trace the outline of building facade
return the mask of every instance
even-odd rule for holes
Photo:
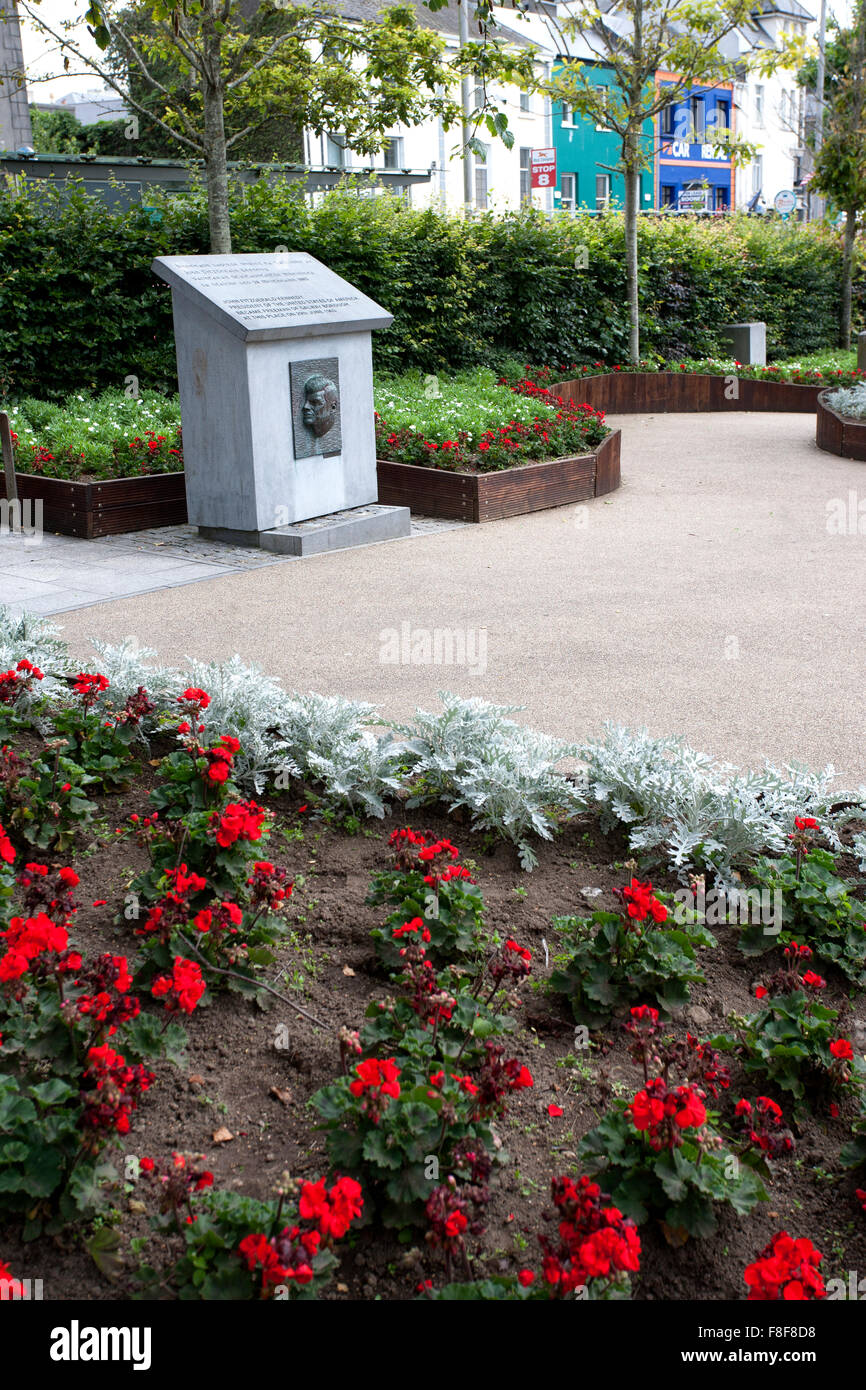
[[[460,125],[445,130],[440,119],[390,131],[385,151],[375,158],[351,151],[341,130],[304,133],[304,165],[321,175],[320,187],[343,174],[368,174],[371,164],[382,172],[381,188],[399,188],[414,206],[435,204],[457,211],[467,203],[464,175],[469,170],[470,205],[477,210],[507,211],[528,204],[546,213],[601,212],[624,204],[618,135],[549,96],[498,84],[485,92],[477,89],[472,104],[476,109],[491,101],[507,118],[514,140],[510,148],[480,125],[473,133],[482,144],[484,156],[463,153]],[[639,210],[719,212],[756,205],[769,206],[778,192],[798,189],[807,165],[804,100],[793,70],[762,77],[746,73],[738,83],[696,88],[673,101],[644,128],[647,165],[640,178]],[[566,59],[581,62],[590,81],[602,88],[612,88],[615,74],[599,57],[592,33],[572,31],[566,22],[568,0],[531,0],[519,10],[495,7],[499,38],[516,52],[531,52],[539,80],[549,79]],[[787,34],[808,37],[815,17],[796,0],[756,0],[750,22],[729,34],[724,50],[733,61],[756,47],[776,47]],[[0,85],[0,147],[13,151],[32,141],[25,89],[12,80]],[[67,98],[60,104],[86,123],[124,115],[122,100],[107,92]],[[23,70],[20,30],[14,6],[0,26],[0,76]],[[417,4],[418,21],[441,35],[450,50],[460,45],[458,7],[452,3],[436,12]],[[711,137],[723,127],[757,146],[751,165],[737,169],[724,145],[714,145]],[[532,188],[532,151],[554,150],[557,175],[546,187]],[[374,19],[383,5],[397,0],[335,0],[350,18]],[[659,72],[655,80],[661,93],[676,81],[675,74]]]
[[[805,201],[801,185],[802,178],[810,166],[806,140],[806,93],[796,84],[796,70],[781,68],[769,75],[747,74],[734,90],[734,119],[742,136],[757,148],[755,157],[739,174],[736,207],[743,208],[756,201],[770,208],[777,193],[790,190],[799,193],[801,209]],[[795,0],[765,0],[755,8],[753,23],[738,32],[739,51],[744,52],[751,47],[777,48],[784,35],[813,38],[817,27],[814,14]]]
[[[622,207],[624,202],[624,177],[617,169],[620,157],[620,142],[617,135],[585,117],[564,102],[556,102],[553,111],[553,142],[557,157],[557,183],[554,195],[555,207],[562,211],[590,211],[601,213],[609,208]],[[614,75],[609,66],[587,63],[586,72],[595,86],[605,89],[613,87]],[[639,205],[642,210],[651,210],[655,204],[652,169],[648,168],[641,174]],[[648,154],[653,148],[653,122],[645,123],[645,141]]]
[[[658,208],[680,211],[720,212],[730,210],[734,205],[736,178],[730,152],[724,144],[712,144],[714,136],[725,139],[725,134],[733,129],[733,84],[723,84],[715,88],[695,87],[666,106],[657,116],[654,165],[655,204]],[[657,86],[661,94],[676,81],[674,74],[661,72],[657,74]]]
[[[38,101],[33,103],[37,109],[48,112],[59,111],[70,112],[81,125],[87,126],[127,118],[130,113],[122,98],[108,87],[80,93],[71,93],[55,101],[48,102]]]
[[[464,166],[468,164],[472,207],[479,211],[507,211],[529,204],[547,212],[553,211],[553,188],[532,190],[530,168],[532,150],[552,146],[553,128],[551,102],[539,92],[521,92],[517,87],[495,83],[473,92],[471,105],[475,110],[489,101],[506,114],[515,141],[510,149],[498,138],[492,138],[481,123],[471,132],[484,148],[485,158],[463,154],[460,124],[446,130],[437,118],[412,127],[395,126],[389,133],[385,151],[374,159],[351,151],[339,129],[319,135],[308,130],[304,136],[304,159],[312,168],[341,169],[350,174],[360,166],[376,165],[383,173],[404,170],[414,174],[429,173],[429,181],[412,184],[403,194],[413,206],[437,205],[456,212],[465,206]],[[531,52],[537,59],[537,77],[546,78],[554,53],[543,46],[511,10],[497,12],[497,37],[516,52]],[[418,23],[441,35],[448,49],[455,52],[460,45],[458,8],[452,3],[435,12],[420,4],[414,6]],[[335,0],[349,18],[374,19],[389,0]]]

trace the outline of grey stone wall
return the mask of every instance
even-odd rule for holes
[[[0,0],[0,149],[14,150],[23,145],[32,144],[32,134],[26,87],[19,87],[13,74],[23,71],[23,55],[20,28],[14,0]]]

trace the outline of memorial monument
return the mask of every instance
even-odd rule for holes
[[[389,326],[393,316],[308,254],[277,252],[270,254],[158,257],[153,271],[171,286],[181,406],[188,515],[205,537],[299,555],[409,535],[409,508],[379,505],[377,495],[371,331]]]

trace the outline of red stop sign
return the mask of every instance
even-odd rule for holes
[[[531,149],[530,155],[531,187],[540,189],[553,188],[556,183],[556,150],[552,148]]]

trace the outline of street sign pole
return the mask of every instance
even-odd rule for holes
[[[462,113],[461,124],[464,201],[464,209],[467,215],[472,212],[474,201],[474,172],[472,155],[468,147],[471,131],[470,117],[472,108],[471,79],[467,74],[461,81],[461,103]],[[470,0],[457,0],[460,44],[462,49],[469,41],[469,26],[467,6]]]

